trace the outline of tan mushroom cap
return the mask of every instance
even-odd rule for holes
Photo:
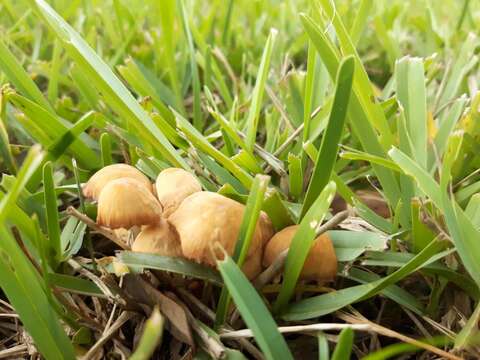
[[[126,164],[114,164],[106,166],[95,173],[84,186],[83,191],[84,196],[98,201],[98,199],[102,190],[110,181],[122,178],[131,178],[136,180],[143,184],[143,186],[151,192],[152,190],[152,186],[148,178],[140,171],[134,167]]]
[[[180,237],[183,255],[187,258],[206,265],[215,266],[216,262],[211,249],[216,242],[220,243],[229,255],[233,254],[243,217],[245,206],[233,200],[213,192],[197,192],[186,198],[168,219],[176,229]],[[270,221],[264,213],[257,224],[243,268],[244,272],[249,279],[253,278],[262,270],[261,265],[264,245],[273,232]]]
[[[328,234],[324,233],[315,239],[303,267],[300,277],[307,280],[315,280],[319,282],[331,281],[335,278],[337,271],[337,259],[332,242]],[[296,232],[298,231],[299,225],[293,225],[283,229],[272,237],[266,246],[263,259],[263,264],[266,268],[271,265],[280,253],[289,247]]]
[[[168,168],[160,172],[156,180],[155,187],[157,196],[163,207],[165,217],[168,217],[171,213],[177,209],[180,204],[185,198],[194,193],[202,191],[202,186],[195,176],[183,169],[177,168]]]
[[[182,257],[182,250],[178,234],[171,224],[166,220],[162,218],[158,224],[145,226],[136,238],[132,246],[132,251],[146,253],[152,253],[165,256],[176,257]]]
[[[121,178],[109,182],[101,192],[98,201],[97,224],[108,227],[112,229],[120,228],[124,228],[128,229],[134,226],[148,225],[158,223],[162,214],[162,208],[159,202],[144,184],[134,179],[128,178]]]

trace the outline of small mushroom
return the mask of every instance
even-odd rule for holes
[[[181,246],[178,234],[166,219],[160,219],[160,222],[154,225],[145,226],[136,238],[132,246],[132,251],[147,253],[152,253],[165,256],[176,257],[182,256]]]
[[[131,178],[121,178],[109,182],[103,189],[100,194],[98,201],[97,224],[108,227],[112,229],[123,228],[129,229],[134,226],[148,225],[158,223],[163,211],[160,203],[143,183]]]
[[[102,190],[110,181],[121,178],[131,178],[136,180],[143,184],[143,186],[151,192],[152,190],[152,186],[148,178],[144,174],[134,167],[126,164],[114,164],[106,166],[95,173],[84,186],[83,191],[84,196],[98,201],[98,199]]]
[[[174,211],[175,211],[183,200],[190,195],[196,192],[200,192],[202,189],[200,182],[189,172],[179,168],[168,168],[159,173],[156,180],[155,187],[157,196],[163,206],[164,212],[164,216],[167,217]]]
[[[332,242],[328,234],[324,233],[315,239],[303,267],[300,278],[306,280],[315,280],[321,283],[335,279],[337,271],[337,259]],[[299,225],[293,225],[283,229],[272,237],[266,246],[263,259],[263,265],[266,267],[270,266],[278,256],[282,252],[289,247],[295,234],[298,230]]]
[[[183,255],[191,260],[211,266],[215,266],[216,262],[212,252],[212,247],[216,242],[220,243],[229,255],[233,254],[244,214],[245,206],[231,199],[216,193],[203,191],[195,193],[186,198],[180,205],[176,211],[172,213],[168,219],[176,229],[180,237]],[[244,272],[248,278],[253,279],[261,270],[261,262],[263,254],[264,245],[273,232],[270,221],[264,213],[257,224],[243,268]]]

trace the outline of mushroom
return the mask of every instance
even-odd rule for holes
[[[152,186],[148,178],[144,174],[134,167],[126,164],[114,164],[106,166],[95,173],[84,186],[83,191],[84,196],[96,200],[98,200],[102,190],[110,181],[121,178],[131,178],[140,182],[148,191],[152,192]]]
[[[112,229],[123,228],[129,229],[134,226],[149,225],[158,223],[162,214],[162,206],[147,187],[143,183],[131,178],[121,178],[109,182],[102,190],[98,199],[98,203],[97,224],[108,227]]]
[[[203,191],[195,193],[187,197],[180,205],[177,210],[172,213],[168,219],[176,229],[179,235],[183,254],[186,258],[211,266],[216,266],[216,261],[211,249],[216,242],[220,243],[229,255],[233,255],[244,213],[245,206],[231,199],[216,193]],[[257,224],[243,268],[244,272],[248,278],[253,279],[261,270],[261,262],[263,254],[264,245],[273,232],[270,220],[266,214],[262,214]]]
[[[327,233],[323,233],[315,239],[307,257],[299,278],[306,280],[315,280],[319,282],[331,281],[335,278],[337,271],[337,259],[333,245],[331,240]],[[293,225],[283,229],[272,237],[266,246],[263,259],[263,265],[266,267],[270,266],[280,254],[289,247],[295,234],[298,230],[299,225]]]
[[[168,168],[159,173],[156,180],[155,187],[157,196],[163,206],[164,216],[167,217],[174,211],[175,211],[183,200],[190,195],[196,192],[200,192],[202,190],[202,186],[195,176],[189,172],[179,168]]]
[[[145,226],[136,238],[132,246],[132,251],[147,253],[153,253],[165,256],[176,257],[182,256],[181,246],[178,234],[168,221],[164,219],[161,219],[157,224]]]

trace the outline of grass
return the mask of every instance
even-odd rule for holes
[[[478,358],[480,354],[478,320],[480,316],[480,226],[479,203],[480,175],[479,40],[480,6],[474,1],[381,0],[199,1],[186,0],[130,1],[3,0],[0,4],[0,240],[0,356],[24,358],[33,350],[46,359],[99,358],[161,359],[182,357],[243,359],[327,358]],[[96,205],[83,199],[80,186],[97,170],[111,163],[131,163],[153,180],[160,171],[173,165],[194,172],[206,190],[218,192],[246,205],[246,212],[234,253],[217,260],[217,270],[183,259],[136,253],[118,247],[111,239],[118,236],[95,226]],[[291,224],[300,224],[291,249],[251,283],[241,271],[261,209],[267,213],[277,231]],[[340,262],[336,281],[321,285],[298,279],[313,239],[328,226]],[[341,203],[349,205],[349,212],[337,215]],[[248,328],[252,338],[235,331]]]

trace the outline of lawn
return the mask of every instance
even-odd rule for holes
[[[479,64],[480,2],[467,0],[107,0],[0,0],[0,358],[51,359],[382,359],[480,359],[480,119]]]

